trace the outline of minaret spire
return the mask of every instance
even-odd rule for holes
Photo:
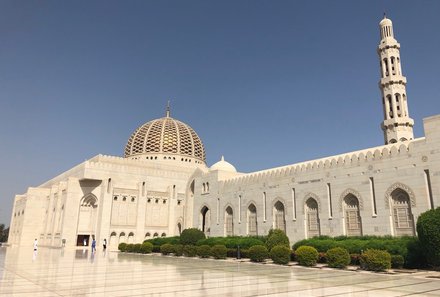
[[[381,125],[384,135],[385,144],[394,143],[402,141],[410,140],[414,139],[413,130],[414,121],[409,116],[406,92],[406,78],[402,73],[400,57],[400,45],[394,37],[392,22],[388,19],[384,12],[384,19],[379,23],[381,40],[377,50],[380,59],[381,73],[381,78],[379,82],[379,87],[381,91],[384,114],[384,120]]]
[[[166,117],[170,117],[170,100],[168,100],[166,110]]]

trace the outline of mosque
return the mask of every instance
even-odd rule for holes
[[[407,81],[401,70],[400,45],[394,37],[392,22],[385,17],[380,23],[380,41],[377,50],[379,56],[381,75],[379,85],[382,97],[384,145],[324,158],[251,173],[239,173],[233,165],[222,159],[210,167],[206,165],[205,151],[202,141],[190,126],[171,117],[169,106],[164,117],[144,123],[129,137],[123,157],[98,155],[72,168],[37,187],[30,187],[25,194],[15,196],[10,226],[9,245],[30,245],[36,237],[40,246],[76,246],[90,243],[92,236],[99,242],[106,238],[113,250],[120,242],[137,243],[149,238],[179,235],[183,229],[193,227],[201,229],[207,236],[264,235],[272,228],[284,230],[292,242],[320,235],[338,236],[377,235],[416,235],[415,224],[420,214],[440,205],[440,115],[423,119],[425,137],[413,139],[413,121],[409,115],[406,90]]]

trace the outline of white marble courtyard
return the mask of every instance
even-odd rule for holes
[[[63,249],[50,249],[42,248],[34,255],[31,247],[11,248],[1,247],[0,252],[0,296],[267,296],[440,296],[440,279],[427,277],[429,273],[423,272],[410,275],[405,274],[391,275],[324,269],[241,263],[229,260],[223,261],[168,257],[152,255],[120,254],[116,252],[104,252],[99,249],[93,256],[89,250],[67,248]]]

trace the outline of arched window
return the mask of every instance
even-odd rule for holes
[[[162,237],[166,237],[166,233],[162,233],[161,236]]]
[[[279,201],[277,201],[274,205],[274,220],[273,225],[275,229],[279,229],[285,232],[286,232],[285,215],[285,208],[283,203]]]
[[[349,194],[344,198],[343,205],[344,214],[345,218],[346,232],[347,236],[362,236],[362,226],[359,208],[359,202],[356,196]]]
[[[312,198],[309,198],[306,202],[305,208],[306,212],[307,235],[308,237],[309,238],[321,235],[320,234],[320,230],[319,211],[318,204],[316,200]]]
[[[159,236],[157,232],[156,231],[153,235],[154,239],[155,238]]]
[[[397,187],[391,194],[391,200],[392,212],[394,227],[395,235],[398,236],[408,235],[413,236],[415,235],[414,228],[414,222],[413,215],[411,209],[410,199],[408,193],[401,189]]]
[[[205,206],[201,209],[200,214],[201,230],[207,235],[209,235],[210,231],[210,221],[211,223],[210,211],[208,207]]]
[[[256,236],[258,235],[257,224],[257,212],[256,208],[254,204],[250,204],[247,210],[247,224],[248,224],[247,228],[248,230],[247,234],[251,236]]]
[[[233,236],[233,211],[231,207],[229,206],[228,206],[225,211],[225,236]]]
[[[149,232],[148,231],[145,235],[145,239],[147,239],[151,237],[151,233]]]

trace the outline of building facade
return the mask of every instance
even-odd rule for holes
[[[416,235],[415,222],[422,212],[440,206],[440,115],[423,119],[425,137],[414,139],[413,132],[414,121],[409,117],[406,89],[406,79],[403,75],[400,58],[400,45],[395,39],[391,20],[384,18],[380,23],[380,42],[378,49],[381,71],[379,86],[382,96],[384,119],[381,126],[384,134],[385,145],[339,155],[251,173],[241,173],[223,159],[210,167],[206,165],[205,149],[199,137],[191,127],[171,117],[168,106],[165,117],[145,123],[132,134],[126,146],[124,157],[97,155],[43,184],[15,197],[10,227],[9,244],[28,245],[37,237],[40,245],[59,246],[64,242],[66,246],[88,245],[92,237],[100,241],[107,239],[111,248],[116,248],[119,242],[137,243],[152,237],[178,235],[185,228],[198,227],[209,236],[264,235],[272,228],[284,229],[292,242],[320,235],[338,236],[377,235]]]

